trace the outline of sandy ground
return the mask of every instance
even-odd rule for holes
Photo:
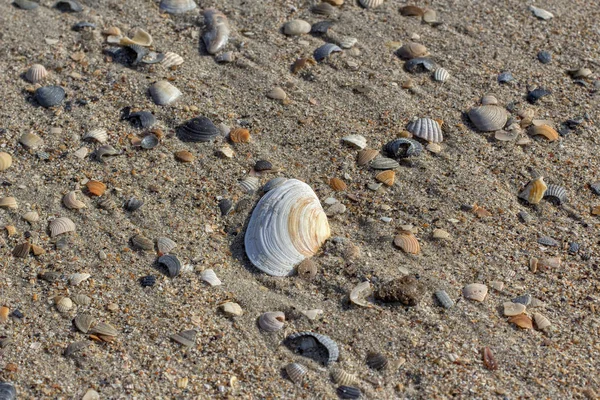
[[[597,81],[600,10],[589,2],[551,0],[538,4],[556,15],[550,22],[534,18],[525,1],[438,1],[416,4],[434,8],[443,24],[436,27],[400,14],[401,1],[388,1],[373,11],[347,0],[332,19],[336,33],[357,38],[357,45],[294,76],[289,68],[297,57],[308,56],[325,41],[319,36],[284,37],[279,28],[289,19],[302,18],[312,23],[326,19],[310,12],[311,1],[207,1],[183,16],[163,15],[154,1],[84,1],[84,13],[62,14],[46,0],[34,11],[23,11],[4,0],[0,6],[0,150],[13,154],[13,166],[0,174],[0,197],[15,196],[20,206],[15,210],[0,209],[0,225],[15,225],[16,235],[0,234],[1,301],[24,315],[0,324],[0,335],[12,339],[0,358],[1,379],[15,383],[21,398],[80,399],[91,387],[104,398],[336,398],[336,386],[329,378],[328,368],[292,352],[281,343],[288,333],[310,330],[328,335],[340,346],[340,360],[334,365],[361,377],[359,386],[366,398],[392,399],[473,398],[592,398],[599,392],[600,322],[598,218],[589,212],[600,200],[588,187],[600,178]],[[274,176],[294,177],[309,183],[322,201],[335,196],[348,210],[329,219],[333,238],[314,259],[320,270],[315,280],[270,277],[253,268],[243,253],[243,229],[260,194],[245,196],[237,184],[260,158],[270,160],[279,171],[261,177],[261,185]],[[373,169],[356,166],[357,151],[339,142],[349,133],[364,135],[375,150],[397,136],[414,116],[443,119],[445,139],[439,155],[426,151],[418,158],[401,164],[393,187],[370,191],[365,185],[375,182]],[[495,141],[493,133],[477,133],[463,113],[490,92],[514,113],[527,108],[558,126],[566,120],[586,116],[583,123],[556,142],[535,139],[526,145]],[[173,72],[159,65],[130,68],[109,60],[101,30],[113,25],[128,33],[138,26],[153,35],[155,50],[179,53],[186,62]],[[376,285],[408,273],[417,275],[427,289],[416,308],[375,302],[371,309],[348,305],[347,294],[356,284],[367,279]],[[248,126],[253,142],[235,146],[232,160],[214,156],[226,139],[211,143],[183,143],[173,135],[178,124],[199,114],[230,127]],[[226,50],[234,51],[236,62],[218,65],[201,47],[202,8],[219,7],[229,18],[233,33]],[[60,200],[65,192],[82,188],[88,179],[103,181],[117,205],[135,195],[146,203],[136,212],[102,210],[94,198],[79,195],[89,207],[78,212],[64,208]],[[132,250],[129,239],[137,233],[152,239],[165,235],[179,243],[174,253],[194,270],[171,279],[155,268],[156,253]],[[443,86],[428,74],[409,75],[393,52],[398,44],[416,38],[452,76]],[[527,292],[544,304],[526,313],[542,312],[553,324],[546,332],[518,329],[502,315],[502,303]],[[68,93],[65,104],[50,110],[39,107],[32,97],[33,86],[21,76],[35,62],[50,70],[49,83],[62,85]],[[119,118],[125,106],[154,112],[165,135],[157,148],[145,151],[131,145],[132,139],[144,133]],[[536,172],[567,189],[570,201],[562,207],[545,201],[534,207],[521,202],[516,195]],[[96,126],[109,130],[109,143],[124,153],[103,163],[73,156],[82,145],[93,151],[99,145],[81,142],[81,135]],[[95,342],[73,328],[72,319],[84,310],[120,330],[113,343]],[[59,216],[72,218],[78,228],[65,249],[58,250],[48,232],[48,220]],[[150,83],[167,78],[184,93],[172,106],[156,106],[147,93]],[[413,225],[422,247],[421,255],[407,255],[392,244],[395,233],[404,225]],[[462,286],[475,282],[488,284],[493,280],[505,282],[503,291],[491,290],[482,304],[462,299]],[[259,331],[255,320],[262,312],[286,311],[286,328],[270,335]],[[43,271],[90,273],[92,278],[75,287],[64,281],[49,283],[37,277]],[[59,313],[52,302],[55,295],[88,294],[93,304]],[[15,258],[10,254],[26,233],[47,252],[39,257]],[[288,381],[281,368],[295,360],[310,368],[303,386]],[[562,266],[533,274],[528,267],[530,257],[561,256]],[[172,333],[197,328],[196,345],[188,350],[168,339]],[[248,196],[248,205],[223,218],[217,204],[221,196],[238,201]],[[364,364],[368,351],[379,351],[389,358],[389,366],[379,373]],[[21,135],[30,131],[44,139],[43,147],[30,152],[18,143]],[[229,319],[217,307],[228,299],[241,304],[245,315]],[[582,85],[574,83],[565,70],[586,66],[595,73]],[[540,86],[553,92],[533,106],[524,101],[528,90]],[[200,271],[213,267],[224,285],[211,288],[200,279]],[[432,294],[442,288],[458,303],[449,310],[440,307]],[[481,348],[490,347],[499,365],[496,371],[485,369]],[[83,340],[91,346],[69,358],[61,355],[68,344]],[[290,98],[286,105],[265,96],[274,86],[282,86]],[[343,178],[349,188],[337,194],[326,184],[330,177]],[[173,153],[187,149],[197,157],[190,165],[175,161]],[[476,203],[493,214],[480,220],[464,206]],[[98,29],[75,32],[70,27],[81,20],[95,23]],[[155,287],[142,288],[138,279],[152,273],[158,278]],[[496,78],[501,71],[511,71],[516,81],[500,86]],[[536,242],[541,235],[559,240],[559,247],[543,247]],[[542,64],[535,57],[541,49],[553,53],[552,63]],[[323,316],[313,321],[298,312],[322,308]],[[446,229],[450,240],[432,239],[433,228]],[[29,225],[21,216],[34,209],[41,219]],[[524,209],[534,218],[526,225],[516,215]],[[566,251],[571,241],[582,245],[575,255]],[[401,87],[409,77],[416,83],[411,91]],[[186,388],[176,386],[183,377],[190,379]],[[85,52],[84,60],[74,61],[73,54]],[[350,258],[348,248],[361,251]]]

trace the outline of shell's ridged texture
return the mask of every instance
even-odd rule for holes
[[[196,8],[196,3],[192,0],[162,0],[159,7],[161,11],[172,14],[179,14],[187,12],[192,10]]]
[[[387,186],[391,186],[394,184],[395,178],[395,171],[393,170],[384,170],[376,175],[375,179]]]
[[[91,275],[87,273],[76,273],[69,275],[68,278],[70,285],[75,286],[76,286],[85,281],[91,277]]]
[[[320,351],[319,347],[324,348],[327,353],[327,355],[324,361],[325,365],[328,365],[338,360],[339,354],[339,349],[337,343],[328,336],[316,333],[306,331],[292,334],[287,337],[286,340],[294,350],[307,357],[320,360]]]
[[[453,307],[454,303],[454,302],[444,290],[439,290],[435,292],[435,295],[440,304],[445,308],[449,309],[449,308]]]
[[[538,330],[544,330],[550,326],[551,324],[547,317],[539,313],[534,313],[533,315],[533,319],[535,323]]]
[[[361,135],[355,134],[353,135],[349,135],[342,138],[342,142],[346,144],[361,150],[365,148],[367,144],[367,141],[365,137]]]
[[[29,222],[32,223],[39,221],[40,217],[38,213],[34,211],[29,211],[31,212],[28,212],[23,215],[23,219],[24,219]]]
[[[149,92],[154,102],[158,105],[167,105],[173,102],[182,95],[181,91],[167,81],[159,81],[150,86]]]
[[[479,107],[472,108],[468,113],[469,118],[478,130],[483,132],[487,132],[499,130],[505,126],[508,119],[508,114],[504,108],[493,104],[487,104]]]
[[[91,304],[92,300],[91,298],[86,295],[82,294],[78,294],[74,296],[73,297],[72,299],[75,304],[83,306],[88,306]]]
[[[30,82],[32,83],[36,83],[42,81],[48,74],[47,70],[46,69],[43,65],[37,64],[33,64],[28,70],[25,75],[26,79]]]
[[[72,220],[66,217],[55,218],[50,224],[49,227],[51,233],[51,237],[55,237],[62,234],[70,232],[74,232],[76,229],[75,225]]]
[[[258,321],[259,327],[263,330],[267,332],[276,332],[284,327],[285,315],[283,312],[278,311],[276,312],[268,312],[264,313],[259,317]]]
[[[210,119],[202,116],[199,116],[188,121],[179,127],[177,131],[177,134],[180,140],[188,142],[207,142],[211,141],[219,135],[219,130]]]
[[[559,204],[565,203],[567,200],[567,193],[565,188],[561,186],[553,184],[549,184],[548,186],[547,184],[547,189],[544,194],[544,198],[550,197],[554,199]]]
[[[411,73],[419,73],[428,71],[432,71],[435,67],[435,62],[429,58],[425,57],[417,57],[407,61],[404,65],[405,70]]]
[[[324,211],[315,193],[307,184],[295,179],[290,179],[265,194],[260,200],[253,212],[245,234],[245,251],[253,265],[267,274],[275,276],[284,276],[292,274],[295,266],[306,258],[313,256],[324,242],[330,235],[329,225]]]
[[[209,284],[209,285],[214,286],[218,286],[222,284],[221,280],[219,279],[213,269],[207,269],[201,272],[201,279]]]
[[[307,372],[307,368],[301,364],[297,363],[289,363],[285,368],[287,374],[290,379],[293,383],[299,384],[302,382]]]
[[[14,247],[12,253],[13,257],[24,258],[28,256],[31,249],[31,246],[29,242],[25,242],[23,243],[18,245]]]
[[[411,232],[407,231],[401,231],[394,239],[394,244],[405,252],[409,254],[418,254],[420,251],[420,245],[417,239]]]
[[[1,198],[0,199],[0,208],[4,208],[15,209],[19,208],[16,199],[13,197],[3,197]]]
[[[166,237],[159,237],[157,240],[157,248],[159,252],[164,254],[168,253],[172,250],[177,246],[176,242]]]
[[[548,186],[544,183],[543,177],[539,177],[529,182],[522,192],[520,193],[518,197],[525,200],[531,204],[538,204],[544,196]]]
[[[102,128],[95,128],[85,133],[85,134],[82,138],[82,140],[87,141],[95,141],[102,144],[106,143],[108,140],[108,134],[106,130]]]
[[[383,0],[359,0],[360,5],[368,9],[377,7],[383,3]]]
[[[390,170],[398,168],[400,166],[398,162],[390,158],[381,156],[377,157],[370,162],[369,166],[374,169],[379,170]]]
[[[36,149],[44,144],[43,139],[41,138],[37,135],[33,133],[25,133],[20,137],[19,142],[28,149]]]
[[[429,118],[420,118],[416,120],[411,122],[407,126],[407,130],[417,137],[434,143],[438,143],[443,141],[443,136],[441,128],[437,121]]]
[[[43,107],[47,108],[55,106],[60,104],[64,99],[66,95],[65,91],[62,87],[58,86],[46,86],[38,88],[35,92],[35,98],[38,103]]]
[[[154,249],[154,244],[152,240],[140,234],[137,234],[131,238],[131,242],[134,247],[141,250],[149,251]]]
[[[365,149],[358,152],[357,163],[359,166],[363,166],[367,164],[371,161],[373,160],[380,155],[378,150],[372,149]]]
[[[135,127],[140,128],[146,129],[151,127],[156,124],[157,121],[155,117],[151,112],[147,111],[139,111],[130,114],[127,118]]]
[[[387,143],[384,147],[384,151],[391,157],[396,158],[400,158],[415,157],[420,155],[423,150],[423,146],[417,141],[412,139],[406,138],[399,138]]]
[[[77,199],[77,192],[75,191],[69,191],[63,198],[63,203],[67,208],[72,209],[79,209],[86,208],[86,206],[84,202]]]
[[[89,332],[93,334],[97,334],[105,336],[116,336],[118,333],[117,329],[110,325],[110,324],[102,322],[99,322],[91,327],[89,331]]]
[[[187,330],[177,333],[171,335],[170,338],[174,341],[182,345],[188,347],[193,347],[196,341],[197,331],[193,329],[190,330]]]
[[[330,56],[331,53],[336,52],[341,52],[342,50],[340,47],[334,44],[330,43],[326,43],[314,51],[313,56],[316,61],[321,61]]]
[[[250,140],[250,133],[248,129],[241,128],[237,128],[230,131],[229,136],[230,140],[234,143],[248,143]]]
[[[356,375],[347,372],[340,368],[333,368],[331,371],[331,377],[334,383],[344,386],[349,386],[357,384],[357,379]]]
[[[92,326],[93,326],[95,322],[95,318],[89,314],[87,313],[82,313],[78,315],[74,318],[73,322],[77,329],[83,333],[87,333],[91,327]]]
[[[387,358],[383,354],[376,352],[369,352],[366,357],[366,363],[368,367],[376,370],[380,370],[385,369],[388,364],[388,362]]]
[[[488,94],[486,95],[485,95],[481,98],[481,102],[482,106],[491,105],[498,105],[498,101],[496,97],[494,95]]]
[[[169,68],[183,64],[184,60],[181,56],[175,53],[171,52],[166,52],[162,61],[162,65],[166,68]]]
[[[442,82],[442,83],[448,80],[450,76],[449,72],[445,69],[443,68],[439,68],[434,71],[434,73],[433,77],[435,81]]]
[[[62,313],[68,312],[73,306],[73,303],[71,299],[67,297],[57,297],[55,300],[57,310]]]
[[[159,257],[158,261],[158,265],[162,267],[165,271],[169,277],[174,277],[180,274],[181,268],[181,263],[178,258],[174,255],[167,254]]]
[[[340,399],[344,399],[355,400],[361,398],[362,394],[361,390],[359,388],[350,386],[346,386],[342,385],[343,386],[339,386],[336,390],[336,393]]]
[[[240,187],[241,187],[243,192],[251,194],[251,193],[255,193],[259,189],[260,185],[259,179],[256,177],[252,176],[248,176],[238,182]]]
[[[145,201],[141,200],[132,197],[126,201],[124,205],[124,208],[128,211],[132,212],[137,210],[143,206],[144,202]]]
[[[12,156],[9,154],[5,152],[0,152],[0,172],[8,169],[12,164]]]
[[[209,9],[204,12],[204,19],[206,26],[206,31],[202,38],[206,47],[207,52],[210,54],[215,54],[223,48],[227,44],[230,34],[230,26],[227,17],[219,11],[215,9]]]

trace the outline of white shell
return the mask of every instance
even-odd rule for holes
[[[182,95],[181,91],[167,81],[163,80],[164,81],[159,81],[150,86],[149,92],[154,102],[158,105],[167,105],[173,102]]]
[[[365,148],[367,144],[367,141],[365,137],[361,135],[349,135],[347,136],[346,136],[341,139],[343,143],[347,144],[361,150]]]
[[[80,159],[84,159],[88,153],[89,151],[86,147],[82,147],[74,152],[73,151],[73,155]]]
[[[290,379],[293,383],[299,384],[303,381],[304,377],[308,371],[306,367],[301,364],[297,363],[289,363],[285,368],[287,374]]]
[[[207,269],[201,272],[201,279],[206,282],[212,286],[218,286],[222,284],[221,280],[219,279],[213,269]]]
[[[439,68],[434,71],[433,77],[435,81],[442,82],[442,83],[448,80],[450,76],[449,72],[445,69],[443,68]]]
[[[8,169],[12,164],[12,156],[9,154],[5,152],[0,152],[0,171],[3,171]]]
[[[76,286],[83,282],[91,277],[91,275],[87,273],[76,273],[68,276],[69,283],[73,286]]]
[[[283,312],[278,311],[276,312],[267,312],[261,315],[258,320],[259,327],[263,330],[267,332],[274,332],[280,330],[284,327],[285,315]]]
[[[290,179],[265,194],[260,200],[253,212],[245,234],[245,251],[253,265],[267,274],[275,276],[286,276],[292,274],[295,266],[306,258],[313,256],[324,242],[330,235],[330,230],[326,215],[316,195],[308,184],[295,179]]]
[[[72,299],[75,304],[83,306],[88,306],[91,304],[92,300],[91,298],[86,295],[82,294],[78,294],[72,297],[74,298]]]
[[[62,313],[67,312],[73,307],[73,303],[71,299],[67,297],[56,297],[55,300],[57,310]]]
[[[364,307],[371,307],[370,303],[366,301],[366,297],[367,297],[373,293],[372,285],[369,281],[365,281],[358,284],[351,292],[349,296],[350,301],[354,304]]]
[[[171,52],[166,52],[162,64],[165,68],[169,68],[183,64],[184,60],[181,56],[175,53]]]
[[[331,377],[333,382],[341,386],[353,386],[357,383],[357,379],[356,375],[347,372],[340,368],[333,368],[331,371]]]
[[[221,308],[224,313],[229,316],[239,316],[243,315],[243,311],[240,305],[234,302],[228,302],[221,305]]]
[[[496,97],[494,95],[488,94],[486,95],[484,95],[481,100],[481,105],[485,106],[486,105],[498,105],[498,101]]]
[[[530,9],[536,17],[537,17],[544,20],[549,20],[553,18],[554,16],[552,13],[546,10],[530,5]]]
[[[38,136],[38,135],[31,133],[25,133],[20,137],[19,142],[24,146],[29,149],[35,149],[39,147],[44,143],[43,139]]]
[[[75,191],[69,191],[63,198],[63,203],[67,208],[72,209],[79,209],[86,208],[86,206],[84,202],[77,199],[77,192]]]
[[[157,240],[157,248],[160,253],[167,254],[177,246],[177,243],[170,239],[166,237],[159,237]]]
[[[16,199],[13,197],[2,197],[4,198],[0,198],[0,208],[4,208],[17,209],[18,205]]]
[[[240,183],[239,184],[242,189],[245,193],[249,193],[249,194],[257,192],[260,186],[259,179],[253,176],[249,176],[238,182]]]
[[[49,227],[51,233],[51,237],[55,237],[62,234],[70,232],[74,232],[76,229],[75,225],[72,220],[66,217],[57,218],[50,222]]]
[[[305,310],[301,311],[301,313],[311,320],[313,320],[317,319],[320,315],[324,314],[324,311],[321,309],[312,309],[310,310]]]
[[[551,323],[546,317],[539,313],[534,313],[533,316],[536,326],[538,330],[544,330],[549,327]]]
[[[28,70],[25,75],[25,77],[28,81],[32,83],[36,83],[43,80],[47,75],[48,73],[46,69],[43,65],[37,64],[33,64]]]
[[[420,118],[408,124],[407,130],[415,136],[430,142],[438,143],[443,141],[443,136],[441,128],[437,121],[429,118]]]
[[[504,302],[503,305],[503,312],[505,316],[514,316],[519,315],[524,313],[527,307],[523,304],[519,303],[508,302]]]
[[[39,221],[40,217],[38,213],[34,211],[29,211],[31,212],[28,212],[23,215],[23,219],[24,219],[29,222],[32,223]]]
[[[473,283],[468,285],[463,288],[463,294],[465,298],[481,302],[484,300],[488,292],[487,286],[482,284],[477,283]]]
[[[383,3],[383,0],[359,0],[360,5],[368,9],[377,7]]]
[[[478,130],[484,132],[496,131],[502,129],[505,125],[508,119],[508,112],[502,107],[491,104],[487,104],[479,107],[472,108],[468,113],[470,119]]]
[[[84,135],[81,140],[88,141],[95,141],[102,144],[106,143],[108,140],[108,135],[106,130],[101,128],[97,128],[91,130],[84,134]]]

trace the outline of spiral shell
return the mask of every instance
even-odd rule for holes
[[[469,118],[478,130],[483,132],[487,132],[499,130],[505,126],[508,119],[508,114],[504,108],[490,103],[487,103],[479,107],[472,108],[468,113]]]
[[[206,26],[206,30],[202,38],[206,47],[207,52],[210,54],[215,54],[221,50],[227,44],[230,34],[230,26],[227,17],[219,11],[215,9],[206,9],[203,15]]]
[[[60,296],[55,298],[55,304],[58,311],[62,313],[68,312],[73,306],[72,300],[70,298],[66,297],[60,297]]]
[[[342,50],[340,47],[334,44],[330,43],[326,43],[314,51],[313,56],[316,61],[319,62],[327,58],[334,52],[341,52]]]
[[[49,226],[51,237],[56,237],[56,236],[70,232],[74,232],[76,229],[75,225],[72,220],[66,217],[57,218],[50,222]]]
[[[334,383],[344,386],[349,386],[357,384],[358,380],[356,376],[347,372],[340,368],[333,368],[331,371],[331,377]]]
[[[296,384],[301,384],[307,372],[307,368],[301,364],[297,363],[289,363],[285,368],[286,373],[290,380]]]
[[[184,60],[181,56],[175,53],[171,52],[166,52],[162,61],[162,65],[166,68],[170,68],[178,66],[182,64],[183,64]]]
[[[219,279],[213,269],[207,269],[201,272],[201,279],[206,282],[211,286],[218,286],[222,284],[221,280]]]
[[[43,65],[37,64],[33,64],[28,70],[25,75],[25,77],[28,81],[32,83],[36,83],[42,81],[48,74],[47,70],[46,69]]]
[[[38,88],[35,92],[35,99],[42,107],[47,108],[55,106],[60,104],[64,99],[66,95],[65,91],[62,87],[58,86],[47,86]]]
[[[435,81],[441,82],[445,82],[449,79],[450,75],[448,71],[443,68],[439,68],[434,71],[433,77]]]
[[[289,347],[305,356],[319,361],[323,361],[326,366],[338,360],[339,354],[339,349],[337,343],[328,336],[316,333],[306,331],[292,334],[287,337],[286,341]],[[322,355],[322,350],[325,350],[326,355]]]
[[[200,116],[186,122],[178,128],[177,135],[180,140],[187,142],[209,142],[216,138],[219,134],[219,130],[210,119]]]
[[[150,95],[155,103],[158,105],[167,105],[173,102],[182,95],[182,92],[170,83],[164,80],[163,81],[159,81],[150,86],[149,91]]]
[[[161,0],[159,7],[161,11],[172,14],[181,14],[192,10],[196,8],[196,3],[192,0]]]
[[[264,313],[259,317],[258,322],[259,327],[263,330],[267,332],[274,332],[282,329],[284,325],[285,317],[285,313],[278,311],[276,312],[268,312]]]
[[[400,47],[400,48],[396,50],[396,54],[402,59],[409,60],[414,58],[427,56],[429,54],[426,47],[419,43],[412,42],[408,42]]]
[[[0,152],[0,172],[3,171],[7,170],[12,164],[12,156],[9,154],[5,152]]]
[[[359,0],[360,5],[368,9],[375,8],[382,4],[383,2],[383,0]]]
[[[380,155],[378,150],[370,149],[365,149],[358,152],[357,163],[359,166],[363,166],[367,164],[378,156]]]
[[[548,141],[552,142],[553,141],[558,140],[559,136],[558,132],[548,125],[544,124],[540,125],[532,125],[530,129],[531,136],[536,136],[540,135],[545,137]]]
[[[77,192],[75,191],[71,191],[66,194],[65,195],[62,200],[66,208],[78,210],[77,209],[87,208],[84,202],[77,199]]]
[[[415,136],[433,143],[438,143],[443,141],[443,136],[441,128],[438,122],[432,119],[428,118],[420,118],[416,120],[411,122],[407,126],[407,130]]]
[[[326,215],[316,195],[308,185],[296,179],[289,179],[274,189],[266,193],[260,200],[253,212],[245,234],[245,250],[252,264],[267,274],[277,276],[284,276],[292,274],[296,265],[306,258],[314,255],[323,243],[331,235]]]
[[[538,177],[528,183],[518,197],[525,200],[531,204],[538,204],[544,196],[548,186],[544,183],[543,177]]]
[[[409,254],[418,254],[420,251],[420,245],[416,237],[409,231],[401,231],[394,239],[394,244],[405,252]]]
[[[165,254],[169,253],[172,250],[177,247],[177,243],[174,241],[166,237],[160,237],[156,240],[157,248],[157,249],[160,253]]]
[[[463,288],[463,296],[467,299],[482,302],[485,298],[488,292],[487,286],[482,284],[476,283],[471,284],[467,285]]]

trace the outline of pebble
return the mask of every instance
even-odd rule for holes
[[[517,297],[512,300],[513,303],[517,303],[522,304],[526,306],[528,306],[531,304],[532,300],[532,296],[530,294],[526,294]]]
[[[552,60],[552,56],[550,52],[546,51],[540,51],[537,55],[538,60],[543,64],[547,64],[551,62]]]
[[[326,214],[328,216],[333,216],[338,214],[342,214],[346,212],[346,206],[339,202],[334,204],[327,209]]]
[[[284,34],[291,36],[306,34],[311,31],[311,25],[307,22],[303,20],[297,19],[299,20],[293,20],[286,23],[283,28]]]

